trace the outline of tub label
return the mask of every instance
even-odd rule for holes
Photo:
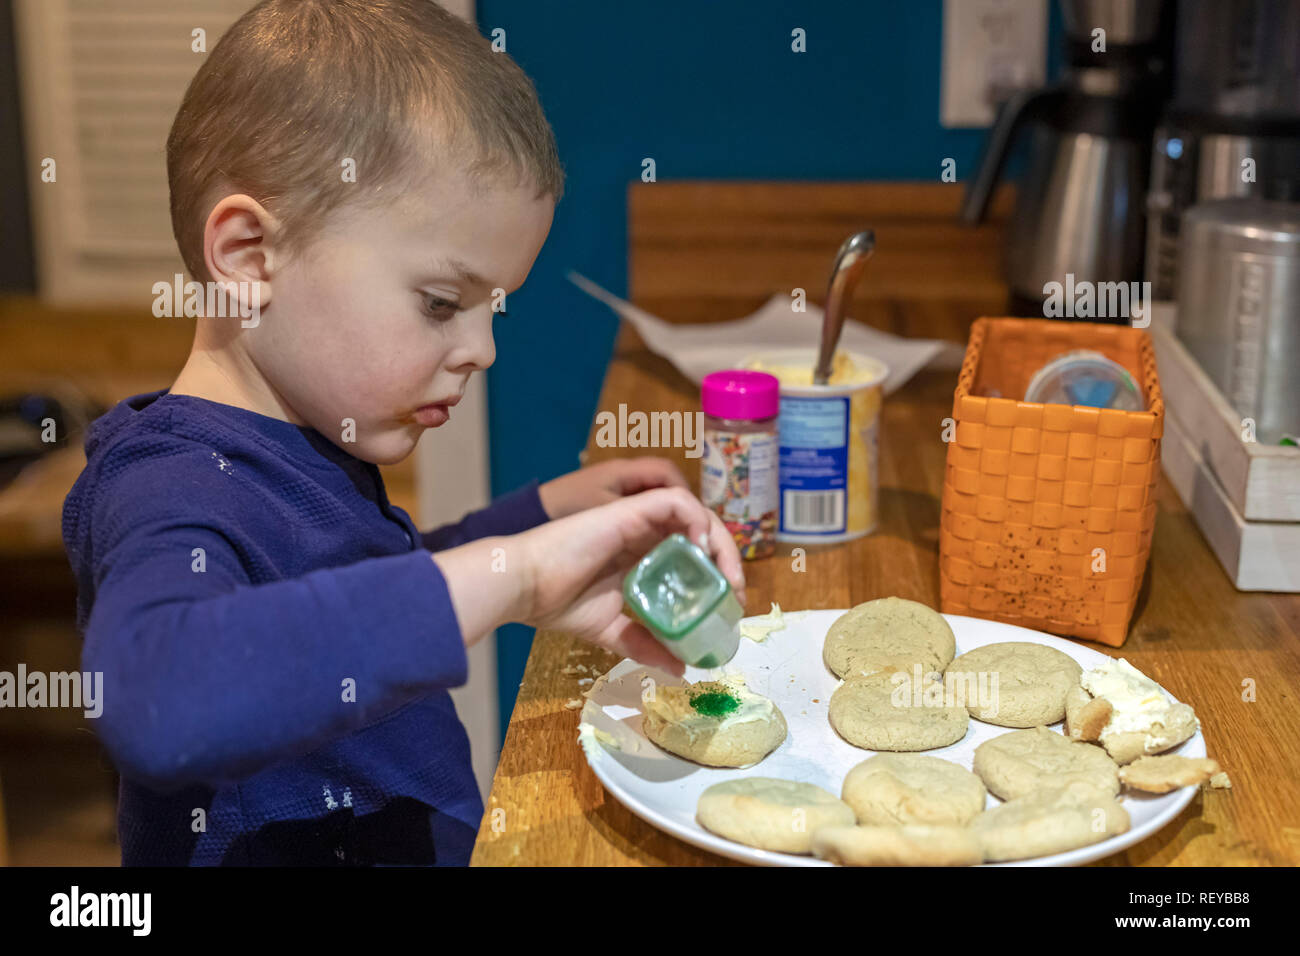
[[[839,534],[846,530],[845,496],[847,483],[850,404],[847,397],[812,398],[782,397],[780,403],[780,433],[779,476],[781,495],[781,531],[786,533]]]

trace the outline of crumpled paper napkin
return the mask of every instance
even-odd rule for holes
[[[754,314],[740,319],[710,323],[675,324],[665,321],[616,296],[577,272],[569,271],[568,278],[581,289],[607,305],[633,325],[649,349],[669,360],[676,368],[697,384],[710,372],[735,367],[755,353],[771,349],[818,347],[824,310],[810,302],[805,312],[794,312],[789,294],[777,293]],[[838,347],[876,357],[890,369],[883,388],[888,395],[906,383],[920,368],[932,363],[949,367],[959,366],[964,349],[958,344],[934,340],[902,338],[859,323],[845,321]]]

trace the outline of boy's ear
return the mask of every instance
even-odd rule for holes
[[[205,224],[204,245],[205,263],[212,280],[219,283],[238,282],[242,300],[255,294],[252,285],[258,285],[256,303],[264,308],[271,300],[271,280],[273,273],[273,239],[279,227],[279,221],[258,202],[243,194],[227,195],[214,207]]]

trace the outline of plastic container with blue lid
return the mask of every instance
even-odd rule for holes
[[[1132,375],[1120,364],[1093,350],[1075,350],[1057,357],[1034,373],[1025,394],[1024,401],[1048,404],[1062,404],[1136,411],[1145,410],[1146,404],[1141,388]]]

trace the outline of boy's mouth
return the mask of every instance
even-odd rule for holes
[[[450,407],[458,403],[461,397],[457,396],[446,401],[428,404],[420,407],[411,415],[411,420],[422,427],[431,428],[445,424],[450,419]]]

